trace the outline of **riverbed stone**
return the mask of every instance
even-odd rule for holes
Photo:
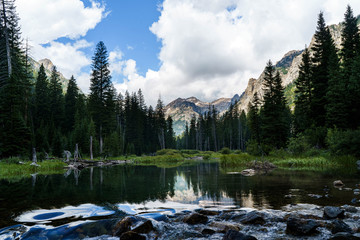
[[[360,238],[360,237],[357,236],[347,232],[340,232],[333,235],[333,236],[328,239],[330,240],[359,240]]]
[[[212,229],[208,228],[204,228],[206,229],[203,229],[201,233],[204,235],[212,235],[216,233],[216,231]]]
[[[344,183],[340,180],[335,180],[333,183],[334,186],[337,187],[343,187],[344,185]]]
[[[195,224],[203,224],[207,223],[208,219],[208,217],[204,215],[197,213],[192,213],[194,214],[189,215],[191,216],[185,217],[183,221],[188,224],[194,225]]]
[[[344,217],[344,210],[338,207],[329,206],[325,206],[327,207],[324,207],[324,213],[323,217],[326,219],[345,218]]]
[[[113,230],[113,234],[116,236],[119,236],[125,232],[130,231],[132,224],[136,222],[137,220],[133,217],[126,217],[124,218],[116,224]]]
[[[199,214],[210,216],[214,216],[219,215],[220,212],[219,211],[211,210],[201,209],[197,211]]]
[[[232,230],[228,230],[230,231],[227,231],[223,238],[223,240],[256,240],[256,238],[250,235],[246,235],[238,231]]]
[[[318,233],[318,231],[316,230],[320,225],[317,221],[313,220],[306,220],[294,218],[289,218],[287,222],[287,224],[286,233],[289,234],[299,236],[305,236],[312,235]]]
[[[120,240],[146,240],[146,237],[137,233],[132,231],[127,231],[129,232],[126,232],[122,234],[121,233]]]
[[[256,211],[251,211],[253,212],[250,212],[238,219],[242,224],[264,224],[265,222],[265,220],[262,214]]]
[[[209,226],[214,228],[218,230],[217,231],[221,233],[225,233],[229,230],[231,230],[240,231],[240,227],[234,224],[233,224],[226,222],[211,222]]]
[[[334,220],[332,223],[332,227],[331,232],[334,234],[340,232],[347,232],[351,233],[352,231],[352,230],[349,225],[344,222],[341,220]]]
[[[132,230],[133,231],[137,233],[141,233],[146,234],[150,232],[155,230],[154,228],[151,220],[149,220],[145,221],[145,222],[141,224],[137,227]]]

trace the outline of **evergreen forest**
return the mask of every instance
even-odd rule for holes
[[[90,82],[90,93],[86,95],[78,87],[74,75],[70,78],[66,91],[62,90],[58,71],[54,66],[50,78],[46,75],[44,65],[34,75],[29,60],[29,48],[22,38],[18,15],[13,0],[2,0],[0,19],[0,158],[18,157],[29,159],[35,148],[39,159],[53,157],[62,158],[66,149],[72,153],[77,145],[81,155],[85,157],[135,155],[152,154],[161,149],[194,149],[202,151],[219,151],[223,149],[246,151],[254,155],[268,155],[272,150],[286,149],[296,154],[313,149],[325,149],[334,154],[360,156],[360,66],[360,40],[357,19],[349,5],[346,11],[341,35],[342,41],[340,50],[336,48],[322,13],[318,15],[314,44],[310,48],[305,48],[298,78],[295,82],[295,107],[291,109],[284,96],[285,89],[278,71],[269,59],[264,70],[263,97],[255,94],[246,111],[239,111],[236,103],[231,105],[228,111],[221,116],[212,105],[206,113],[198,118],[193,117],[181,136],[176,137],[172,127],[173,119],[165,116],[165,106],[160,97],[155,107],[147,106],[141,88],[136,92],[117,93],[112,82],[107,48],[102,40],[97,44],[92,58]]]

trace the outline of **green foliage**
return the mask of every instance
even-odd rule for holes
[[[261,109],[261,133],[262,143],[279,148],[284,147],[286,143],[289,136],[290,122],[290,110],[286,106],[286,101],[284,95],[284,89],[282,86],[281,79],[279,73],[275,71],[275,69],[270,60],[265,68],[264,87],[265,85],[264,94],[264,104]]]
[[[341,130],[334,128],[336,129],[329,129],[327,134],[326,141],[327,144],[332,154],[337,155],[351,155],[355,156],[360,157],[360,129],[354,130]]]
[[[262,156],[264,153],[260,144],[255,140],[249,140],[246,145],[246,152],[250,154],[251,155],[258,156]]]
[[[31,162],[29,161],[25,161],[24,164],[16,164],[19,162],[11,163],[12,162],[6,163],[7,159],[0,161],[0,179],[10,179],[22,177],[27,177],[27,179],[30,175],[35,173],[43,175],[58,174],[64,173],[64,169],[65,163],[61,161],[57,160],[51,160],[45,161],[38,163],[41,167],[30,166]]]
[[[221,167],[232,167],[242,165],[244,165],[255,159],[255,157],[250,155],[246,153],[241,153],[243,154],[230,154],[222,155],[220,158],[220,163]]]
[[[231,152],[231,150],[229,148],[225,147],[221,149],[220,152],[222,154],[230,154]]]
[[[180,151],[173,149],[163,149],[156,151],[156,156],[165,155],[175,155],[180,153]]]
[[[293,137],[289,139],[289,142],[287,147],[289,152],[294,155],[297,156],[303,154],[311,149],[311,146],[309,142],[307,137],[303,134],[299,134],[295,137]]]

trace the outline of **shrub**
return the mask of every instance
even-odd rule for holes
[[[231,152],[229,148],[225,147],[221,149],[220,152],[220,153],[225,154],[230,154]]]
[[[265,144],[260,145],[255,141],[257,140],[249,140],[246,145],[246,150],[250,155],[259,156],[268,155],[273,148],[269,145],[265,145]]]
[[[301,134],[298,134],[296,137],[290,138],[288,146],[288,151],[294,155],[298,156],[305,153],[306,152],[311,149],[311,146],[308,139],[305,135]]]
[[[179,154],[179,151],[174,149],[160,149],[162,150],[158,150],[156,153],[157,156],[162,155],[174,155]]]
[[[344,131],[334,128],[336,129],[329,129],[327,135],[326,140],[327,146],[328,144],[329,149],[333,155],[352,155],[358,157],[360,157],[360,128],[356,130],[348,130]]]
[[[184,154],[197,154],[200,152],[198,150],[194,150],[184,149],[179,151],[181,152],[179,153]]]

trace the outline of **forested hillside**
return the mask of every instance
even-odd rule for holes
[[[151,153],[163,148],[174,148],[174,142],[171,118],[165,119],[164,105],[160,99],[155,109],[146,106],[141,89],[136,93],[125,92],[125,96],[117,93],[111,81],[111,74],[109,68],[109,56],[105,45],[102,41],[97,44],[92,63],[91,85],[89,97],[82,94],[77,85],[76,80],[73,75],[67,84],[62,84],[63,79],[55,67],[51,65],[49,61],[42,61],[38,71],[34,74],[33,69],[37,69],[36,62],[29,60],[29,51],[20,34],[19,20],[13,0],[2,1],[0,18],[0,113],[0,158],[15,156],[29,158],[34,148],[40,159],[50,156],[62,157],[65,150],[73,152],[77,143],[80,153],[84,156],[90,156],[90,148],[94,156],[116,156],[126,154],[134,154]],[[46,76],[50,65],[51,69],[50,77]],[[62,86],[67,86],[64,92]]]

